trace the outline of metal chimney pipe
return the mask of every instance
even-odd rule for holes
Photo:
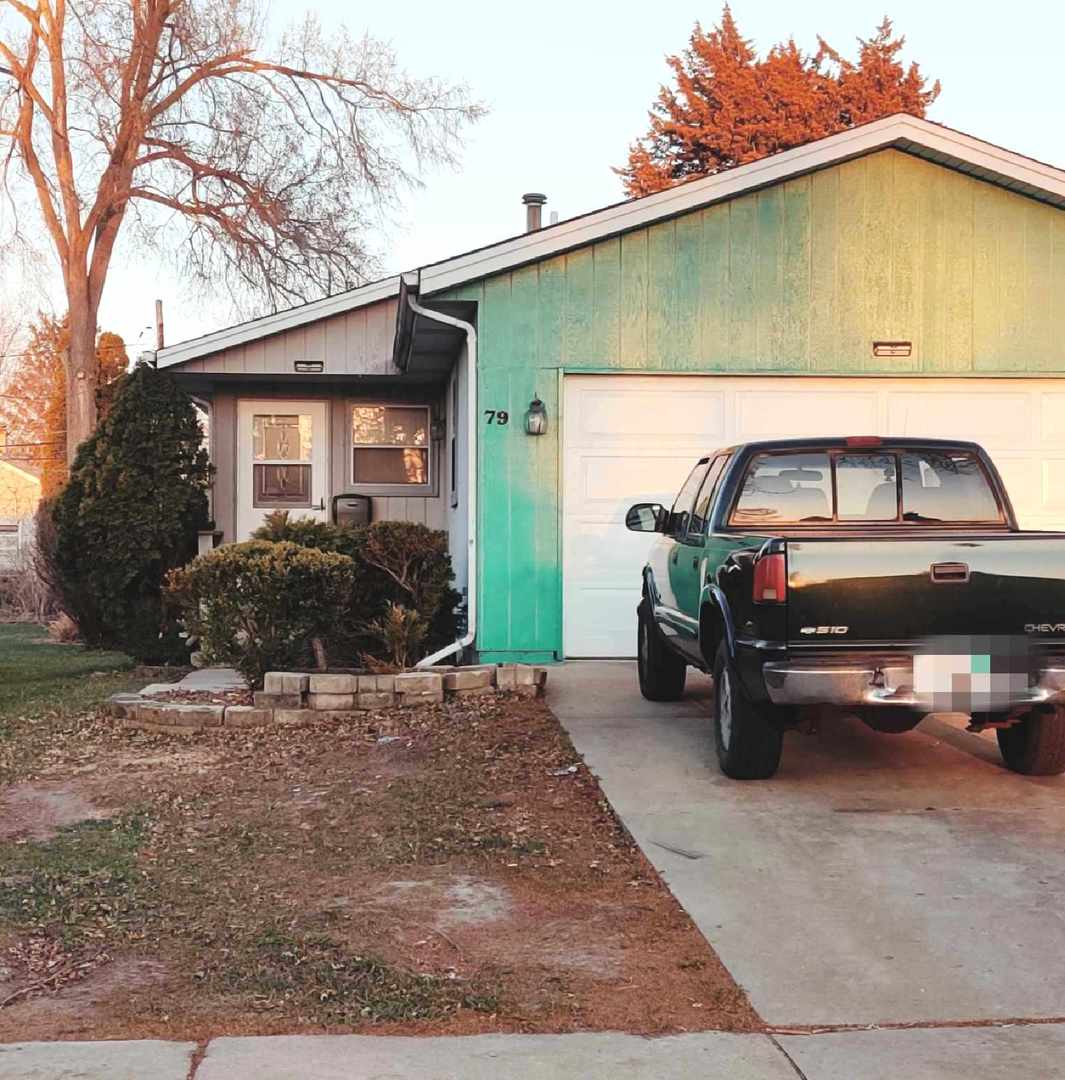
[[[526,232],[538,231],[542,226],[542,208],[547,200],[546,194],[531,192],[523,195],[522,200],[526,208]]]

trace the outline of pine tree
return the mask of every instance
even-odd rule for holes
[[[897,58],[905,39],[893,37],[893,25],[886,17],[871,40],[860,40],[857,64],[845,60],[820,37],[817,53],[805,55],[792,39],[774,46],[762,60],[739,31],[727,4],[719,25],[707,32],[697,23],[687,48],[682,55],[666,57],[675,85],[662,87],[650,115],[650,131],[630,147],[628,165],[618,170],[629,196],[646,195],[687,179],[710,175],[896,112],[922,116],[940,91],[938,81],[929,89],[916,63],[905,68]]]
[[[76,622],[87,644],[120,648],[142,661],[175,661],[187,653],[173,620],[164,610],[160,592],[166,572],[188,562],[197,554],[198,532],[207,523],[207,492],[210,470],[194,405],[169,374],[141,364],[121,380],[107,417],[79,448],[69,480],[55,502],[56,555],[63,605]]]

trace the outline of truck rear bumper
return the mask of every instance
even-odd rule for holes
[[[899,656],[894,658],[798,659],[765,662],[762,669],[767,695],[774,704],[795,706],[822,704],[848,706],[899,706],[917,709],[928,708],[928,699],[914,691],[913,657]],[[1037,668],[1035,683],[1009,694],[1008,707],[1019,707],[1059,701],[1065,703],[1065,656]]]

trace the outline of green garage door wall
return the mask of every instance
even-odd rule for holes
[[[1065,373],[1065,212],[895,150],[887,150],[454,290],[446,298],[478,301],[480,425],[479,429],[481,606],[477,646],[488,659],[548,659],[561,652],[560,429],[560,371],[696,372],[969,376]],[[523,414],[535,393],[545,401],[550,417],[549,435],[534,439],[523,434]],[[875,359],[873,340],[912,340],[911,358]],[[486,409],[509,411],[508,425],[487,424]]]

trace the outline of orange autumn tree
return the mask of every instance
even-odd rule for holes
[[[57,492],[66,480],[65,434],[66,430],[66,383],[64,359],[70,340],[67,319],[39,313],[37,322],[30,328],[27,346],[4,390],[14,404],[14,414],[10,422],[15,435],[10,441],[25,444],[23,456],[41,461],[42,494],[47,497]],[[106,331],[97,335],[96,352],[100,375],[96,397],[102,419],[110,402],[112,383],[127,370],[129,361],[124,341],[119,335]]]
[[[630,197],[646,195],[688,179],[710,175],[899,111],[922,117],[941,91],[938,80],[930,88],[916,63],[905,66],[898,57],[906,39],[895,36],[892,22],[886,16],[871,39],[859,39],[858,61],[850,62],[819,37],[817,53],[805,55],[792,40],[773,46],[763,59],[740,33],[727,5],[718,26],[707,32],[697,23],[684,54],[666,57],[674,77],[674,86],[663,86],[650,115],[650,131],[630,147],[628,164],[617,170]]]

